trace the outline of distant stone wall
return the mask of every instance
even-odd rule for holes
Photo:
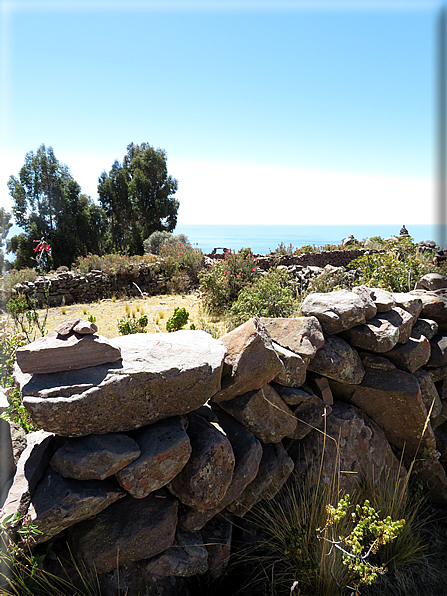
[[[14,481],[4,496],[3,512],[28,514],[41,533],[36,538],[41,543],[58,537],[67,540],[76,559],[97,572],[103,593],[113,593],[119,548],[120,579],[131,594],[162,586],[164,596],[190,595],[188,576],[202,575],[209,581],[224,574],[232,544],[232,529],[260,500],[273,498],[296,470],[312,472],[313,462],[321,463],[323,426],[334,441],[326,441],[322,481],[332,477],[336,460],[340,462],[340,488],[350,492],[352,477],[361,480],[362,474],[394,474],[397,482],[400,472],[399,452],[406,466],[417,453],[423,453],[418,470],[431,502],[447,504],[447,321],[447,278],[430,273],[409,293],[394,294],[366,286],[307,296],[301,307],[304,316],[292,319],[252,319],[217,341],[203,331],[181,331],[170,334],[138,334],[107,340],[94,334],[92,327],[78,319],[65,322],[59,330],[19,350],[14,378],[30,416],[44,430],[29,437],[29,445],[19,461]],[[429,411],[431,417],[421,438]]]

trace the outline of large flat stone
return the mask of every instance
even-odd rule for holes
[[[116,568],[117,564],[125,566],[137,561],[150,558],[166,550],[173,545],[176,530],[178,502],[167,490],[161,489],[143,499],[135,499],[129,495],[109,507],[92,519],[76,525],[69,532],[69,540],[74,555],[78,562],[85,564],[87,568],[99,574],[108,572]]]
[[[325,334],[325,344],[318,350],[314,359],[309,362],[308,367],[310,371],[315,372],[338,381],[351,384],[359,384],[363,378],[365,373],[358,354],[348,343],[339,337],[327,334]]]
[[[208,569],[208,552],[203,542],[200,532],[189,532],[177,530],[174,542],[169,548],[162,553],[140,563],[147,573],[164,577],[173,576],[188,577],[205,573]]]
[[[300,387],[305,382],[306,374],[306,362],[302,357],[279,345],[274,342],[273,343],[274,348],[282,362],[284,369],[274,378],[274,382],[289,387]]]
[[[308,295],[303,302],[301,308],[302,313],[307,316],[314,316],[319,320],[324,331],[330,334],[336,334],[342,331],[349,329],[365,322],[365,311],[368,308],[360,297],[356,293],[345,290],[339,290],[326,293],[316,293]]]
[[[261,320],[270,336],[274,342],[296,354],[306,359],[313,358],[318,350],[324,343],[324,339],[321,325],[316,317],[311,316],[309,317],[283,318],[271,318],[261,317]]]
[[[125,336],[113,339],[121,350],[122,361],[109,365],[102,365],[83,370],[45,375],[24,375],[16,368],[15,376],[20,388],[24,404],[36,424],[42,428],[63,436],[81,436],[133,430],[171,416],[180,415],[195,410],[220,390],[221,374],[225,349],[223,344],[203,331],[181,331],[168,334],[138,334]]]
[[[418,369],[427,364],[430,357],[430,343],[424,335],[419,337],[411,337],[405,344],[398,344],[391,350],[384,354],[396,367],[410,373],[415,373]]]
[[[104,337],[93,334],[88,335],[73,333],[69,335],[60,335],[55,331],[27,345],[19,348],[16,353],[17,364],[24,373],[43,374],[80,369],[117,361],[122,357],[119,347]]]

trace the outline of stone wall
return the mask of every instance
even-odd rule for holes
[[[368,472],[378,479],[383,472],[399,475],[399,457],[404,447],[404,464],[408,466],[416,454],[425,461],[417,468],[431,502],[447,505],[447,307],[447,278],[429,273],[410,293],[394,294],[365,286],[307,297],[302,306],[303,317],[292,319],[252,319],[217,341],[203,331],[131,335],[108,340],[96,335],[94,326],[78,319],[66,321],[57,331],[18,350],[14,376],[27,411],[42,431],[28,435],[28,445],[19,460],[12,484],[3,493],[3,513],[28,513],[41,532],[36,541],[67,540],[76,560],[97,571],[104,593],[113,593],[119,549],[120,579],[130,596],[151,586],[161,594],[191,594],[187,577],[199,575],[209,579],[223,574],[231,547],[232,519],[237,525],[257,502],[273,498],[296,470],[312,472],[312,462],[320,462],[322,425],[335,441],[327,441],[322,478],[330,479],[334,473],[335,447],[340,435],[341,488],[350,491],[353,475],[358,479]]]

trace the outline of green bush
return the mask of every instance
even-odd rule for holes
[[[241,289],[249,283],[252,283],[259,278],[260,274],[256,266],[256,260],[250,251],[246,249],[242,249],[238,253],[230,252],[226,254],[224,259],[217,261],[215,265],[202,269],[199,274],[200,289],[204,306],[208,313],[212,315],[221,315],[230,308],[237,298]]]
[[[118,322],[118,329],[120,334],[123,335],[142,333],[146,333],[147,332],[146,328],[148,324],[148,319],[147,315],[143,315],[138,319],[127,314],[126,317]]]
[[[175,281],[176,277],[180,278],[186,274],[190,282],[195,286],[198,282],[198,275],[203,266],[203,255],[202,251],[182,242],[171,242],[161,247],[159,252],[161,273],[170,279]],[[189,288],[173,287],[172,290],[183,291],[187,291]]]
[[[172,243],[181,243],[190,246],[190,242],[185,234],[172,235],[174,234],[164,231],[155,231],[143,242],[144,250],[144,254],[149,254],[158,255],[161,248],[166,245]]]
[[[167,320],[166,325],[166,330],[169,332],[174,332],[179,330],[183,328],[187,324],[189,317],[189,313],[184,307],[180,308],[181,307],[176,307],[172,316]]]
[[[289,317],[293,315],[297,308],[296,293],[295,283],[292,283],[286,271],[281,269],[277,269],[271,268],[268,272],[254,283],[246,286],[241,290],[236,301],[231,305],[230,316],[232,325],[236,326],[241,324],[254,316],[275,317]]]

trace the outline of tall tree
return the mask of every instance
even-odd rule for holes
[[[5,208],[0,208],[0,274],[3,274],[5,266],[4,253],[3,249],[3,245],[9,230],[11,228],[12,224],[10,220],[11,218],[11,213],[6,212]]]
[[[9,192],[14,201],[13,212],[17,224],[24,229],[24,233],[14,237],[8,244],[8,249],[16,253],[16,263],[18,267],[33,266],[33,240],[44,236],[51,247],[51,266],[69,265],[79,256],[89,251],[98,252],[105,233],[105,213],[99,206],[94,204],[89,196],[81,194],[81,188],[71,175],[69,168],[57,160],[51,147],[41,145],[35,154],[31,151],[25,155],[25,162],[19,173],[19,177],[10,176],[8,183]]]
[[[132,143],[127,146],[127,151],[122,164],[116,160],[109,173],[103,172],[98,180],[98,192],[101,203],[108,217],[110,235],[115,250],[128,251],[132,254],[143,254],[143,241],[155,231],[173,231],[176,225],[179,203],[173,196],[178,188],[178,181],[168,174],[166,152],[161,149],[155,149],[146,142],[136,146]]]

